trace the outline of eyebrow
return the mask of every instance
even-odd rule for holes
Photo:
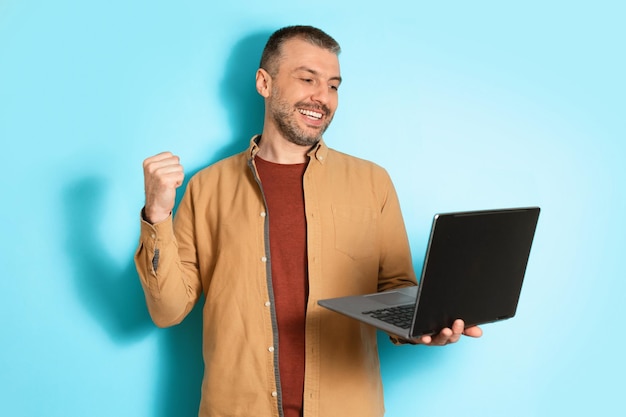
[[[295,68],[293,72],[304,71],[316,76],[320,76],[319,72],[313,69],[309,68],[305,66],[302,66]],[[342,76],[335,76],[328,79],[332,81],[338,81],[340,85],[342,81]]]

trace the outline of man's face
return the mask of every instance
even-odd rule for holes
[[[290,142],[303,146],[312,146],[319,141],[331,122],[338,104],[338,88],[341,81],[338,58],[334,53],[299,39],[291,39],[283,44],[277,73],[272,79],[271,93],[267,99],[269,115],[284,138]]]

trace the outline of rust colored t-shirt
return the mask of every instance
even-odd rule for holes
[[[289,165],[278,164],[265,161],[257,156],[255,160],[266,200],[269,225],[271,270],[279,337],[279,368],[282,392],[284,417],[300,417],[302,412],[304,381],[305,353],[305,319],[308,291],[307,271],[306,223],[304,202],[303,179],[306,163]]]

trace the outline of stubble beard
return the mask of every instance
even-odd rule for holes
[[[300,146],[306,146],[310,147],[316,145],[322,138],[322,136],[332,121],[332,117],[329,117],[330,112],[326,106],[313,105],[302,102],[296,103],[294,107],[286,101],[281,99],[279,90],[274,88],[272,92],[273,97],[273,103],[271,106],[271,115],[282,135],[290,142]],[[314,109],[323,113],[327,118],[325,124],[318,129],[315,133],[307,134],[298,124],[296,119],[300,114],[297,109],[300,107]]]

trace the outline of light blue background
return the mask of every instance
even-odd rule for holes
[[[539,204],[543,209],[516,318],[484,327],[484,337],[444,348],[396,347],[379,338],[388,416],[510,416],[617,415],[623,412],[624,332],[626,222],[625,109],[624,7],[620,1],[470,1],[301,2],[274,0],[260,2],[148,1],[0,0],[0,123],[2,196],[0,238],[0,416],[192,416],[196,412],[201,374],[199,319],[197,308],[183,325],[163,331],[150,323],[132,262],[143,195],[141,161],[162,149],[177,152],[189,173],[243,148],[261,125],[262,104],[253,87],[254,74],[261,49],[270,32],[286,24],[313,24],[329,32],[343,45],[340,108],[325,139],[333,148],[375,161],[388,169],[398,189],[418,272],[434,212]]]

